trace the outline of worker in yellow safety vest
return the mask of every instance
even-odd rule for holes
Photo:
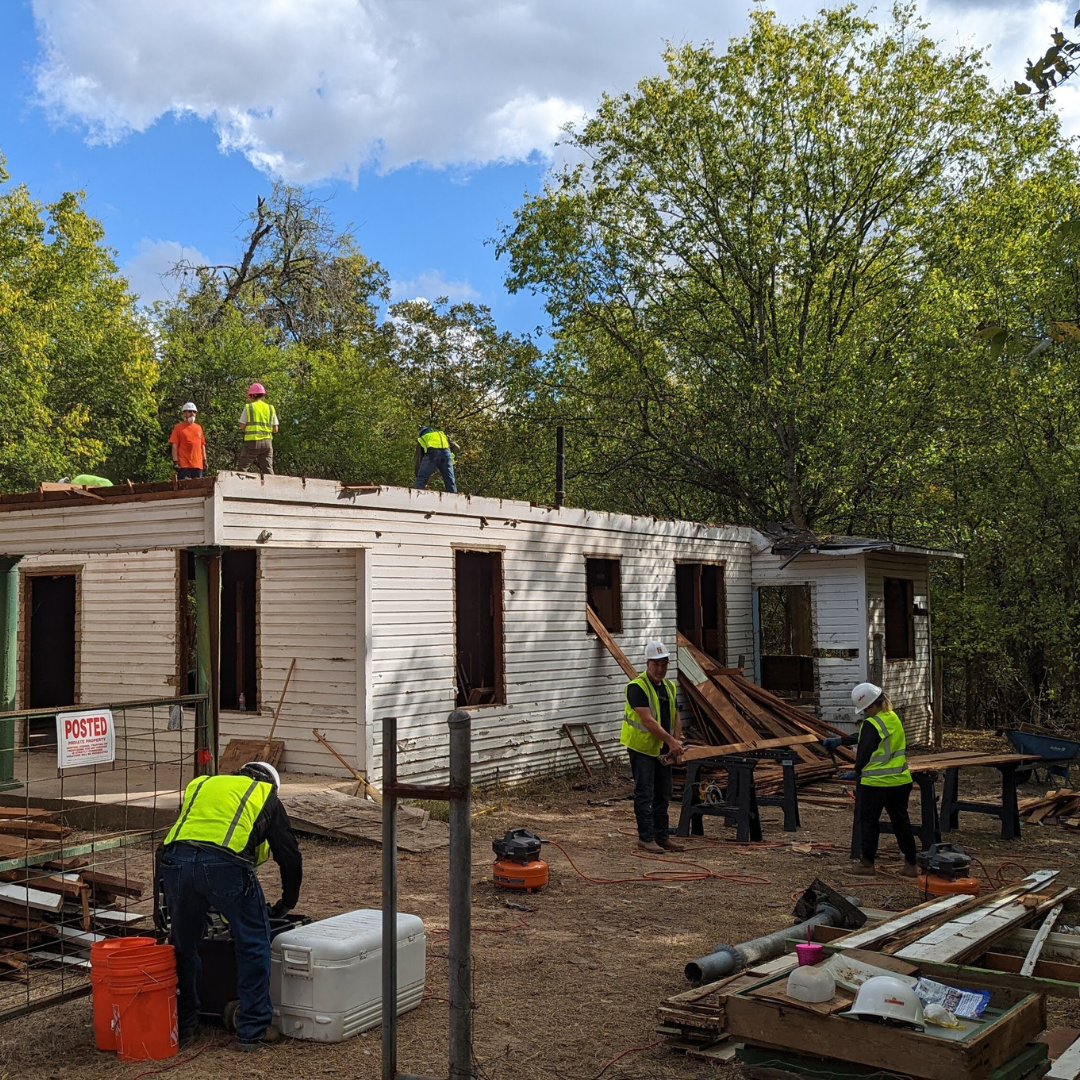
[[[634,808],[638,834],[638,847],[649,852],[682,851],[684,847],[671,839],[669,833],[668,807],[672,791],[672,768],[660,758],[665,748],[677,759],[683,752],[681,721],[677,710],[675,683],[665,678],[670,654],[661,642],[654,640],[646,645],[646,670],[626,685],[624,713],[620,742],[627,747],[634,784]]]
[[[446,492],[455,493],[457,490],[452,451],[458,448],[443,431],[434,429],[428,426],[420,426],[417,441],[418,445],[414,463],[415,481],[415,489],[424,489],[436,469],[441,474]]]
[[[278,419],[275,408],[265,400],[266,392],[264,385],[256,381],[249,386],[248,399],[239,419],[239,427],[243,435],[243,445],[238,460],[238,469],[245,470],[252,464],[256,465],[262,475],[274,475],[272,438],[278,431]]]
[[[277,796],[281,781],[276,769],[266,762],[248,762],[237,775],[198,776],[187,785],[178,818],[166,836],[158,858],[157,873],[164,890],[170,923],[170,939],[175,949],[178,981],[178,1028],[182,1044],[191,1044],[199,1035],[199,947],[211,908],[227,921],[235,952],[239,1006],[233,1015],[237,1050],[256,1050],[281,1038],[272,1024],[272,1007],[269,988],[271,952],[269,919],[280,919],[296,905],[302,881],[302,858],[285,809]],[[272,908],[268,908],[255,868],[272,855],[280,870],[282,897]]]
[[[860,837],[861,857],[849,873],[861,876],[873,876],[880,834],[880,818],[883,810],[887,813],[905,861],[899,873],[901,877],[916,878],[916,843],[908,813],[908,802],[913,783],[906,756],[906,737],[902,722],[881,687],[865,681],[852,690],[852,703],[865,714],[854,734],[827,738],[823,744],[830,751],[841,745],[857,745],[854,771],[840,777],[857,781],[855,820]]]

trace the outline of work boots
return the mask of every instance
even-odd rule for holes
[[[672,852],[683,852],[686,850],[684,845],[675,841],[670,836],[658,837],[657,842],[665,851]]]
[[[898,877],[913,879],[918,877],[918,870],[915,863],[910,863],[905,860],[901,868],[898,872]]]
[[[643,841],[639,839],[637,843],[637,847],[644,851],[656,854],[663,854],[665,849],[658,843],[654,840]]]
[[[857,863],[848,869],[847,873],[851,875],[868,877],[872,877],[876,875],[875,863],[865,858],[860,858]]]

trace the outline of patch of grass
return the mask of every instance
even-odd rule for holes
[[[444,822],[449,822],[450,816],[450,805],[448,801],[436,800],[418,799],[414,800],[403,800],[403,805],[413,806],[427,811],[432,819]]]

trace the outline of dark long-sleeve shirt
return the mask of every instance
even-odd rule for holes
[[[268,799],[255,823],[251,835],[256,849],[265,840],[280,872],[283,905],[290,910],[296,906],[302,883],[302,857],[286,811],[275,792]]]

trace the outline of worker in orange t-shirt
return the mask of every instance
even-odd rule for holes
[[[203,477],[205,466],[205,454],[206,440],[202,427],[196,422],[197,406],[191,401],[184,403],[182,409],[184,420],[176,424],[170,436],[171,453],[178,479],[196,479]]]

